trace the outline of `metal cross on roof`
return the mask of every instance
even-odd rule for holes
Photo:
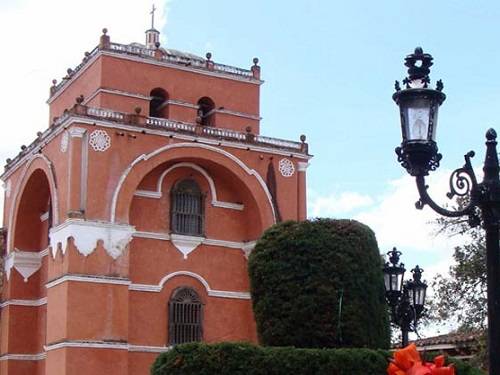
[[[152,6],[152,11],[150,12],[151,16],[151,28],[154,29],[154,13],[156,10],[156,6],[155,8],[154,2]]]

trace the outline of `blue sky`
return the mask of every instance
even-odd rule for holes
[[[402,59],[418,45],[435,57],[432,80],[443,79],[447,98],[441,109],[438,130],[438,145],[444,156],[441,169],[430,182],[443,202],[448,172],[463,164],[463,154],[471,149],[476,150],[475,166],[481,168],[484,152],[484,132],[499,123],[500,78],[496,71],[500,63],[499,34],[500,4],[494,1],[421,1],[417,3],[398,1],[243,1],[157,0],[163,45],[203,56],[210,50],[216,62],[249,68],[253,57],[259,57],[265,82],[261,90],[262,134],[297,140],[301,134],[306,134],[314,158],[308,171],[309,215],[361,219],[375,230],[382,252],[388,251],[393,245],[401,249],[408,265],[419,263],[432,274],[446,270],[454,245],[464,239],[434,238],[433,227],[427,223],[435,217],[429,210],[416,211],[413,206],[417,193],[412,181],[396,161],[394,149],[401,142],[397,108],[391,99],[394,81],[406,75]],[[144,31],[149,25],[150,1],[117,0],[80,2],[59,0],[17,0],[0,2],[0,41],[4,49],[0,69],[4,74],[0,100],[4,106],[3,136],[0,140],[0,157],[4,159],[17,153],[20,145],[30,143],[36,132],[47,125],[46,100],[51,79],[62,77],[67,67],[73,67],[80,61],[84,51],[92,49],[97,43],[101,28],[107,26],[112,40],[125,43],[144,40]]]

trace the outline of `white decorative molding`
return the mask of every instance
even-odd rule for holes
[[[248,259],[249,256],[255,247],[256,243],[256,241],[251,241],[253,242],[249,242],[245,243],[242,249],[244,253],[245,258]]]
[[[234,162],[249,175],[255,177],[261,186],[268,200],[268,203],[273,216],[273,222],[276,222],[276,215],[271,195],[265,182],[258,172],[250,168],[241,160],[227,151],[220,148],[205,144],[193,143],[178,143],[174,144],[169,144],[159,148],[156,150],[148,154],[143,154],[139,156],[125,169],[120,178],[114,192],[111,204],[111,211],[110,218],[111,222],[114,222],[116,218],[116,211],[119,193],[126,178],[134,166],[143,160],[147,160],[167,150],[179,148],[200,148],[209,150],[223,155]]]
[[[60,146],[60,150],[63,154],[64,153],[67,151],[69,143],[69,136],[68,131],[64,131],[62,135],[61,136]]]
[[[297,165],[297,170],[300,172],[305,172],[309,166],[311,164],[308,162],[298,162]]]
[[[285,177],[290,177],[294,175],[295,169],[293,162],[286,158],[282,158],[279,162],[279,170],[282,176]]]
[[[95,283],[100,284],[117,285],[121,285],[130,286],[130,281],[129,279],[114,277],[99,276],[87,275],[83,275],[67,274],[62,276],[47,283],[45,286],[48,289],[56,286],[65,282],[73,281],[74,282]]]
[[[97,152],[103,152],[107,150],[111,145],[111,139],[110,137],[105,130],[97,129],[92,132],[89,137],[89,143],[92,148]]]
[[[84,128],[76,127],[72,127],[68,129],[69,136],[72,138],[82,138],[86,131],[86,129]]]
[[[137,190],[133,195],[138,196],[158,199],[161,198],[162,194],[161,188],[165,177],[172,171],[178,168],[188,168],[193,169],[201,174],[208,182],[212,199],[211,204],[215,207],[231,209],[242,211],[244,209],[244,205],[239,203],[224,202],[217,199],[217,194],[215,185],[214,181],[210,175],[201,167],[193,163],[187,162],[181,162],[171,166],[162,173],[159,178],[156,187],[156,191],[141,190]]]
[[[202,243],[204,238],[202,237],[191,236],[175,234],[171,234],[170,239],[173,244],[183,255],[184,259],[187,259],[187,256],[193,251]]]
[[[16,249],[12,252],[11,252],[5,257],[4,266],[5,271],[7,279],[9,281],[12,268],[14,268],[23,276],[24,282],[28,281],[29,277],[39,270],[41,267],[43,255],[41,252],[20,251]]]
[[[40,221],[43,222],[48,220],[50,212],[49,214],[49,211],[46,212],[40,215]]]
[[[81,348],[104,349],[111,349],[128,350],[129,346],[128,343],[122,342],[93,341],[67,340],[69,341],[65,341],[47,345],[43,346],[46,352],[63,348]]]
[[[251,299],[250,293],[246,292],[231,291],[213,290],[209,285],[207,281],[200,275],[190,271],[178,271],[168,274],[161,279],[158,285],[140,284],[129,284],[129,290],[141,292],[160,292],[167,281],[177,276],[186,276],[194,278],[200,282],[203,285],[207,292],[208,296],[221,298],[242,299],[248,300]]]
[[[160,199],[162,195],[162,192],[143,190],[136,190],[136,193],[135,191],[134,196],[144,197],[149,198]]]
[[[5,193],[7,198],[9,198],[11,194],[12,184],[11,180],[9,179],[4,185]]]
[[[112,121],[99,119],[91,119],[74,115],[68,115],[54,132],[51,127],[42,133],[41,142],[34,146],[33,149],[14,162],[8,170],[1,174],[0,178],[4,181],[8,178],[21,166],[29,159],[35,155],[52,140],[58,136],[64,129],[70,126],[74,123],[85,124],[93,126],[97,125],[106,128],[116,130],[122,130],[134,133],[140,133],[145,130],[133,125],[120,124]],[[307,160],[310,160],[313,156],[304,154],[299,152],[292,152],[262,145],[251,145],[244,143],[210,138],[206,138],[202,136],[196,136],[188,135],[167,130],[153,129],[148,129],[147,134],[157,135],[163,137],[173,138],[185,141],[195,141],[204,144],[238,149],[255,151]]]
[[[173,237],[179,236],[188,238],[188,240],[193,239],[193,241],[200,242],[197,246],[200,244],[211,246],[216,246],[228,248],[233,249],[238,249],[243,251],[244,255],[248,258],[249,252],[255,247],[256,241],[244,242],[240,242],[223,240],[200,237],[183,236],[174,234],[171,235],[167,233],[150,232],[142,231],[137,231],[133,233],[133,237],[140,238],[152,239],[166,241],[171,241]],[[187,257],[187,254],[184,256]]]
[[[15,299],[7,300],[0,303],[0,309],[3,308],[10,306],[18,306],[37,307],[48,304],[47,303],[47,297],[44,297],[39,299],[35,300]]]
[[[5,354],[1,356],[0,357],[0,361],[16,360],[17,361],[37,361],[46,359],[46,354],[47,353],[43,352],[42,353],[34,354]]]
[[[129,344],[128,349],[131,352],[135,352],[156,353],[162,353],[168,351],[172,349],[172,346],[167,346],[169,347],[163,346],[153,346],[135,345]]]
[[[115,259],[121,255],[130,241],[135,230],[133,226],[123,225],[97,221],[87,221],[80,219],[71,219],[58,226],[51,228],[49,234],[52,251],[52,256],[55,257],[58,248],[58,244],[61,244],[63,254],[65,254],[68,239],[72,237],[75,245],[80,253],[85,256],[91,254],[95,249],[99,240],[103,240],[103,245],[107,253]]]
[[[218,113],[226,114],[234,116],[241,117],[254,120],[259,121],[262,119],[259,115],[255,115],[241,112],[229,110],[227,109],[216,109],[215,112]]]

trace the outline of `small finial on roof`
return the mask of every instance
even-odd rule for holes
[[[258,64],[259,60],[257,57],[254,57],[253,60],[254,65],[256,66]]]
[[[209,52],[207,52],[206,55],[207,60],[211,60],[212,54]]]
[[[103,28],[102,31],[103,34],[106,35],[108,31],[108,29],[107,28]]]

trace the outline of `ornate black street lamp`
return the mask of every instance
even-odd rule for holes
[[[411,271],[414,279],[404,282],[404,275],[405,271],[404,264],[399,261],[401,253],[395,249],[387,253],[389,261],[385,263],[383,270],[384,274],[385,288],[386,299],[391,309],[391,316],[392,322],[401,328],[402,334],[402,347],[408,346],[408,333],[416,331],[417,324],[423,313],[427,285],[420,279],[423,271],[418,265]]]
[[[436,130],[438,109],[446,97],[442,92],[443,86],[442,82],[438,81],[435,90],[428,88],[430,67],[432,63],[432,56],[423,52],[421,48],[416,48],[414,53],[405,58],[409,76],[403,81],[405,88],[401,89],[398,80],[395,85],[396,91],[392,97],[400,108],[402,136],[402,145],[396,148],[398,160],[411,176],[415,177],[420,198],[415,205],[419,210],[428,205],[439,214],[450,217],[468,216],[470,226],[482,225],[486,233],[487,271],[488,323],[489,375],[500,375],[500,246],[499,242],[500,216],[500,171],[496,145],[496,131],[490,128],[486,133],[486,155],[483,168],[484,176],[482,183],[478,183],[470,162],[475,153],[471,151],[465,155],[465,163],[463,167],[455,170],[450,176],[450,192],[446,194],[451,199],[456,196],[463,197],[469,202],[462,210],[452,211],[442,208],[430,198],[424,176],[438,167],[442,156],[439,154],[435,136]]]

